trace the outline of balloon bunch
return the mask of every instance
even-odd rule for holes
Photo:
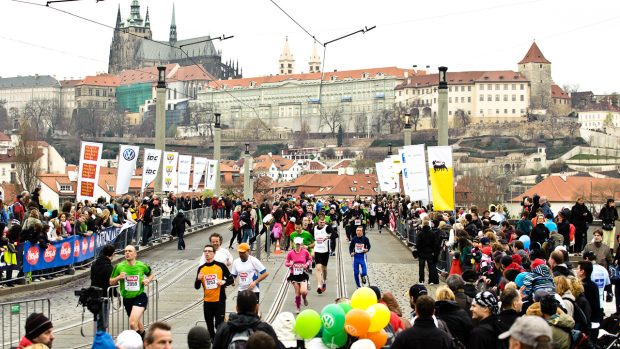
[[[342,347],[347,343],[348,335],[361,339],[367,339],[373,342],[376,349],[380,349],[386,344],[388,337],[384,329],[388,325],[390,318],[390,310],[383,304],[379,303],[373,290],[366,287],[356,289],[351,298],[351,303],[330,304],[324,307],[320,314],[310,308],[301,312],[297,317],[295,325],[295,331],[298,336],[307,340],[313,338],[322,330],[322,341],[328,348],[333,349]]]

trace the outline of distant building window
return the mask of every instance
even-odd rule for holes
[[[468,98],[468,102],[471,102],[471,97],[466,97]]]
[[[464,92],[465,90],[465,86],[461,86],[461,92]]]
[[[495,96],[495,101],[500,101],[500,96],[501,95],[497,94]]]
[[[492,84],[488,84],[487,86],[488,90],[492,90],[493,89],[493,85]]]
[[[292,68],[292,64],[289,63],[288,66],[288,68]]]
[[[98,89],[95,90],[95,95],[98,96],[100,96],[100,90]]]
[[[520,90],[524,90],[524,84],[520,84]]]
[[[512,109],[512,114],[516,114],[516,109]]]
[[[504,90],[508,90],[508,84],[504,84]]]
[[[504,109],[504,114],[508,114],[508,109]]]
[[[524,95],[520,95],[520,101],[524,101]]]
[[[500,114],[500,109],[496,109],[496,114],[500,115],[498,114]]]
[[[471,86],[468,86],[467,88],[467,92],[468,90],[470,93],[471,89]]]
[[[61,184],[60,187],[60,191],[72,191],[72,189],[71,185]]]
[[[103,96],[106,97],[107,97],[107,90],[104,89],[103,92]]]
[[[516,84],[512,84],[512,90],[516,90]]]
[[[512,101],[516,101],[516,95],[513,94],[512,97]]]
[[[495,87],[496,90],[500,90],[501,87],[500,84],[496,84]]]
[[[487,101],[492,101],[492,96],[493,95],[489,94],[487,96]]]
[[[508,101],[508,95],[504,95],[503,98],[504,96],[503,100],[505,101]]]
[[[452,92],[452,86],[449,87],[449,92]]]
[[[75,93],[76,97],[80,97],[81,95],[81,90],[82,89],[79,88],[75,89]]]
[[[484,95],[480,95],[480,101],[484,101]]]
[[[92,96],[92,89],[89,89],[89,96]]]
[[[449,97],[449,103],[452,103],[452,99],[453,98]]]
[[[484,90],[484,85],[482,84],[480,85],[479,86],[479,90]]]
[[[480,114],[483,115],[484,113],[483,109],[480,109]]]

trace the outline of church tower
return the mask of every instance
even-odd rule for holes
[[[175,46],[177,42],[177,32],[175,16],[175,6],[173,2],[172,17],[170,28],[169,41],[170,45]]]
[[[533,109],[548,109],[551,105],[551,85],[553,84],[551,74],[551,62],[547,60],[535,42],[533,43],[523,59],[518,64],[518,71],[530,81],[530,107]]]
[[[315,41],[313,45],[312,53],[310,58],[309,65],[309,72],[312,73],[320,72],[321,62],[320,56],[318,54],[317,46],[317,42]]]
[[[288,43],[288,37],[287,35],[283,50],[280,56],[279,63],[280,64],[279,73],[280,75],[293,74],[294,66],[295,61],[290,51]]]

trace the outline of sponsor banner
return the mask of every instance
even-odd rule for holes
[[[402,150],[398,150],[401,157],[401,162],[403,177],[403,184],[405,188],[405,194],[409,196],[411,201],[422,201],[423,205],[429,203],[428,188],[428,179],[425,155],[425,146],[422,144],[416,145],[405,146]]]
[[[162,190],[165,192],[176,192],[177,187],[178,173],[177,168],[178,162],[178,158],[179,154],[176,152],[164,152],[163,159],[163,164],[162,168],[163,172],[162,179]]]
[[[428,168],[431,185],[433,208],[437,211],[454,211],[454,175],[452,155],[452,150],[451,146],[436,146],[434,147],[428,147]]]
[[[194,157],[193,179],[192,188],[193,189],[197,191],[199,187],[200,181],[202,178],[206,168],[207,164],[207,159],[202,157]]]
[[[102,143],[85,142],[81,142],[81,146],[78,177],[76,201],[95,200],[95,189],[98,185],[99,169],[99,163],[102,153]]]
[[[396,156],[392,155],[394,156],[389,157],[383,161],[385,180],[387,184],[387,193],[400,193],[400,182],[399,178],[400,166],[400,160],[396,154]],[[395,162],[394,157],[398,158],[398,161]]]
[[[141,189],[142,193],[155,179],[160,165],[161,157],[161,150],[157,149],[145,149],[144,152],[143,171]]]
[[[205,179],[205,189],[214,190],[216,185],[216,183],[217,167],[216,169],[217,161],[215,160],[207,160],[207,165]]]
[[[58,241],[50,242],[44,251],[38,244],[33,245],[29,242],[24,243],[23,268],[23,272],[28,272],[69,265],[89,259],[94,258],[95,254],[95,236],[86,237],[76,236],[72,236],[68,238]]]
[[[376,164],[375,162],[377,176],[379,183],[379,190],[382,192],[387,192],[389,185],[387,181],[387,177],[386,175],[387,171],[383,162],[377,162]]]
[[[192,156],[186,155],[179,155],[178,160],[178,192],[181,193],[189,192],[190,185],[189,180],[190,182],[190,175],[192,159]]]
[[[136,223],[126,222],[120,227],[109,227],[102,230],[97,234],[96,241],[96,246],[97,250],[98,250],[107,244],[114,244],[116,239],[121,235],[123,231],[130,229],[134,229]]]
[[[118,170],[117,174],[116,193],[118,195],[126,194],[129,190],[129,186],[131,178],[136,167],[137,159],[139,150],[139,146],[124,145],[120,145]]]

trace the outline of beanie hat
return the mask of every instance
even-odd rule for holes
[[[39,336],[49,329],[53,328],[52,322],[42,313],[32,313],[26,320],[25,324],[26,338],[32,341]]]
[[[187,343],[189,349],[199,349],[208,348],[211,341],[210,335],[206,328],[198,326],[194,326],[196,327],[191,328],[187,336]]]
[[[518,263],[516,264],[522,265],[522,257],[518,254],[513,254],[511,257],[513,262]]]
[[[476,295],[473,301],[473,303],[477,304],[484,307],[489,308],[493,314],[497,314],[499,310],[498,301],[496,297],[491,292],[487,291],[484,291],[477,294]]]
[[[531,268],[532,270],[538,266],[543,265],[547,264],[546,263],[543,259],[538,258],[531,262]]]
[[[504,267],[508,267],[513,261],[512,257],[508,255],[504,255],[506,256],[501,257],[501,263]]]
[[[125,330],[119,334],[116,340],[116,345],[124,349],[143,349],[143,342],[142,338],[136,331],[132,330]]]

